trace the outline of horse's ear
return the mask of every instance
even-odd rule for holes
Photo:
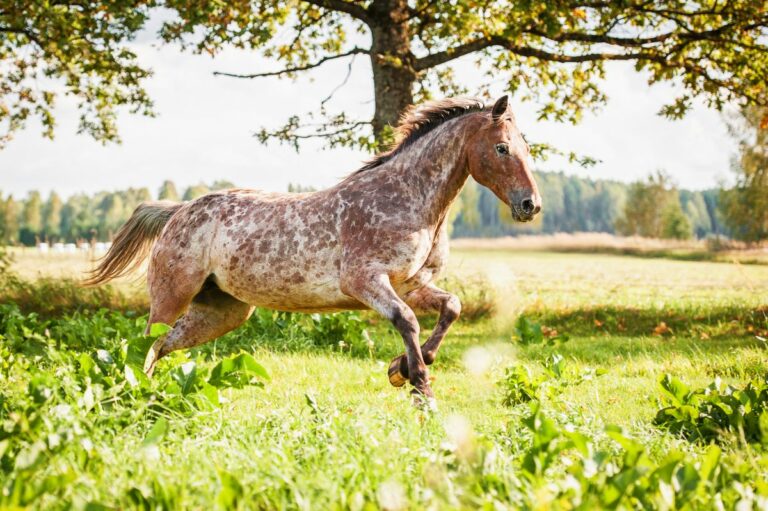
[[[508,95],[504,95],[497,100],[492,109],[492,119],[497,122],[505,112],[506,113],[508,106]]]

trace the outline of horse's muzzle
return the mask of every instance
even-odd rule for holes
[[[511,210],[513,218],[520,222],[527,222],[532,220],[541,210],[541,199],[538,194],[528,193],[518,193],[513,194],[511,202]]]

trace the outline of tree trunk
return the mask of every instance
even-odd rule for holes
[[[374,134],[379,145],[391,142],[391,127],[396,126],[399,116],[413,101],[413,89],[417,76],[414,66],[414,58],[410,46],[411,36],[408,24],[407,0],[376,0],[369,9],[372,21],[370,28],[372,33],[371,62],[373,72],[375,96],[375,114],[372,122]]]

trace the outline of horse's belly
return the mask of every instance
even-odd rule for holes
[[[309,265],[296,264],[291,266],[277,267],[267,264],[257,264],[246,267],[232,268],[215,272],[217,283],[222,290],[242,301],[254,306],[286,311],[321,312],[365,308],[362,304],[353,298],[346,295],[341,291],[338,272],[333,265],[320,267]],[[319,256],[318,261],[324,260]]]

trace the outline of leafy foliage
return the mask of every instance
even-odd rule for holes
[[[750,108],[743,111],[740,118],[731,123],[730,130],[739,143],[740,155],[734,166],[736,177],[736,186],[721,192],[721,210],[730,229],[736,239],[752,242],[768,239],[768,110],[755,108]]]
[[[532,401],[538,401],[556,396],[568,387],[579,385],[596,377],[607,373],[602,369],[587,369],[579,374],[569,367],[563,356],[553,353],[547,357],[541,365],[540,375],[534,376],[527,366],[518,363],[506,369],[503,379],[498,382],[503,394],[502,403],[506,406],[514,406]]]
[[[757,495],[743,487],[750,485],[750,473],[746,465],[735,468],[724,464],[721,449],[710,445],[699,464],[682,453],[673,451],[657,461],[652,460],[642,442],[627,435],[617,426],[606,426],[605,433],[618,449],[601,447],[592,439],[573,428],[561,427],[553,420],[545,415],[539,405],[533,405],[532,414],[522,421],[532,434],[531,446],[523,455],[521,466],[527,492],[526,504],[533,506],[543,501],[548,502],[548,509],[703,509],[720,504],[730,509],[737,502],[746,509],[758,508],[766,503],[766,489],[760,486]],[[553,482],[552,473],[558,474]]]
[[[561,335],[556,331],[543,326],[522,313],[517,319],[515,325],[515,340],[523,345],[544,344],[551,346],[563,342],[567,342],[569,339],[568,335]]]
[[[81,113],[79,130],[103,142],[119,140],[116,124],[117,109],[124,107],[135,113],[153,115],[152,102],[141,84],[151,73],[139,65],[136,54],[126,45],[144,25],[155,2],[133,1],[70,3],[31,1],[4,1],[0,15],[0,59],[7,68],[0,78],[3,101],[0,105],[0,149],[33,115],[42,123],[44,136],[53,138],[55,123],[53,109],[62,87],[66,94],[75,98]]]
[[[623,214],[616,222],[617,231],[625,235],[636,235],[652,238],[663,238],[686,239],[692,237],[691,225],[682,209],[677,189],[672,185],[669,176],[663,172],[659,172],[649,175],[646,181],[639,181],[632,184],[629,189]]]
[[[0,315],[0,471],[3,475],[0,491],[0,507],[29,506],[46,495],[62,496],[75,476],[75,465],[86,465],[96,454],[90,439],[104,429],[118,431],[139,424],[147,424],[147,432],[142,445],[145,449],[160,444],[169,427],[168,418],[218,408],[221,401],[219,393],[222,389],[263,384],[270,376],[247,352],[223,360],[209,373],[192,360],[176,355],[173,367],[161,367],[152,380],[147,379],[142,371],[144,356],[163,329],[153,328],[153,336],[116,340],[114,335],[132,327],[131,320],[107,321],[107,330],[100,330],[98,323],[74,327],[66,322],[44,323],[35,315],[24,316],[11,306],[3,305]],[[71,461],[60,468],[49,463],[58,456]],[[92,340],[100,337],[105,346],[94,350]],[[79,328],[87,329],[88,337],[78,337]]]
[[[751,382],[741,389],[724,384],[718,379],[705,388],[691,389],[681,381],[667,374],[660,379],[659,386],[666,406],[658,411],[654,424],[668,429],[673,433],[682,435],[691,440],[705,443],[722,441],[735,437],[751,443],[768,443],[768,380]]]
[[[673,119],[685,114],[697,96],[716,109],[728,103],[766,105],[765,11],[760,2],[741,1],[718,4],[702,0],[684,3],[661,0],[646,2],[511,1],[499,0],[479,3],[468,0],[449,2],[392,0],[382,1],[310,0],[293,3],[258,0],[251,2],[186,2],[168,1],[134,1],[71,3],[9,2],[0,13],[0,59],[11,67],[0,82],[6,103],[0,114],[5,130],[3,143],[33,115],[42,122],[45,136],[52,136],[55,123],[53,109],[60,84],[77,100],[82,113],[79,129],[103,141],[117,141],[116,112],[121,105],[133,112],[152,116],[152,104],[142,84],[149,75],[128,46],[155,10],[165,9],[158,38],[212,55],[226,47],[253,49],[284,67],[255,73],[219,73],[244,78],[276,76],[290,78],[331,61],[366,56],[373,70],[375,109],[372,119],[354,119],[328,106],[333,93],[320,103],[319,114],[292,115],[283,127],[258,131],[260,140],[276,139],[294,145],[308,138],[324,138],[331,144],[374,149],[383,147],[391,137],[391,127],[406,107],[436,94],[451,95],[465,91],[449,66],[457,59],[472,54],[490,78],[504,77],[506,87],[522,100],[537,102],[539,118],[575,122],[607,101],[599,84],[605,73],[605,61],[629,61],[653,83],[674,81],[682,85],[682,93],[660,111]],[[348,81],[352,63],[336,91]],[[32,83],[45,83],[40,90]]]
[[[239,4],[226,9],[216,4],[180,9],[181,20],[165,35],[187,42],[199,51],[214,52],[227,45],[254,48],[283,67],[261,72],[219,73],[240,78],[281,77],[290,78],[334,60],[367,56],[373,69],[376,108],[372,119],[353,119],[328,107],[330,97],[321,102],[320,114],[292,115],[283,127],[258,133],[263,141],[274,139],[296,146],[308,138],[325,138],[331,146],[350,145],[370,150],[385,145],[393,125],[406,106],[437,95],[465,94],[465,88],[450,66],[455,60],[470,54],[493,81],[503,76],[507,88],[522,100],[537,102],[539,118],[578,123],[584,113],[600,107],[607,99],[599,84],[605,73],[605,61],[630,61],[654,83],[674,81],[682,85],[682,93],[661,109],[661,114],[678,119],[690,109],[694,97],[699,97],[716,109],[728,102],[766,104],[764,39],[767,23],[760,3],[744,1],[713,6],[708,0],[685,3],[658,0],[650,2],[614,2],[538,1],[516,2],[501,0],[479,3],[466,0],[446,3],[422,0],[412,3],[401,0],[359,2],[333,1],[304,1],[295,8],[262,5],[250,12]],[[293,38],[273,37],[282,30],[297,35]],[[546,143],[538,149],[547,151]]]

